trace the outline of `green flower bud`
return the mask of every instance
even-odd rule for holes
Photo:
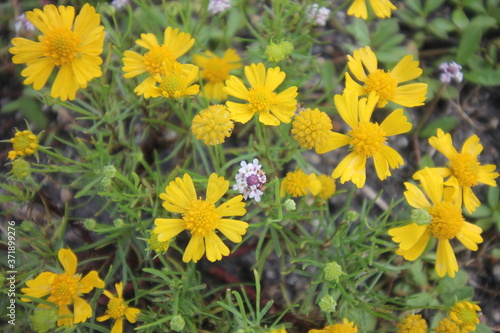
[[[12,163],[12,173],[14,177],[20,180],[21,180],[27,177],[31,174],[30,166],[29,162],[21,158],[16,158]]]
[[[25,232],[29,232],[34,229],[34,224],[30,221],[22,221],[20,227],[21,225],[21,230],[23,230]]]
[[[57,311],[54,309],[49,309],[38,307],[34,309],[34,314],[30,316],[31,326],[33,330],[39,333],[44,333],[53,330],[56,326],[56,322],[58,318]]]
[[[175,331],[179,332],[184,329],[185,325],[185,322],[182,316],[180,315],[176,315],[172,317],[170,324],[171,329]]]
[[[94,231],[96,227],[96,221],[93,219],[85,219],[83,222],[84,227],[88,230],[90,231]]]
[[[289,56],[292,53],[294,49],[294,44],[288,41],[282,41],[279,45],[281,46],[282,50],[285,55],[285,56]]]
[[[432,216],[430,215],[426,209],[413,209],[411,212],[411,220],[416,223],[416,224],[421,225],[429,224],[432,220]]]
[[[112,182],[112,179],[108,177],[104,177],[101,181],[101,184],[105,189],[110,187]]]
[[[111,179],[115,177],[116,172],[116,168],[112,165],[108,165],[103,168],[103,173],[104,177],[110,178]]]
[[[328,313],[329,312],[334,312],[336,309],[337,303],[334,298],[330,295],[326,295],[322,297],[318,304],[321,310]]]
[[[356,221],[359,217],[359,214],[357,212],[353,211],[349,211],[347,214],[347,221],[352,223],[352,222]]]
[[[151,232],[148,242],[149,246],[148,249],[154,250],[156,253],[161,254],[165,253],[168,249],[172,239],[162,242],[158,241],[158,234]]]
[[[124,224],[124,223],[123,219],[119,218],[114,220],[113,219],[113,223],[115,227],[119,227],[118,228],[123,226]]]
[[[296,208],[296,204],[294,200],[290,199],[286,199],[284,203],[284,208],[289,211],[294,211]]]
[[[338,263],[334,262],[330,262],[332,263],[327,263],[324,268],[324,274],[325,280],[338,282],[341,275],[345,275],[345,274],[342,270],[341,266]]]
[[[281,46],[274,43],[272,43],[267,46],[265,53],[266,56],[269,61],[276,63],[285,59],[287,55],[283,52],[283,48]]]

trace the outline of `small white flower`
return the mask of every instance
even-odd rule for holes
[[[19,34],[24,31],[30,32],[34,32],[35,30],[35,26],[26,18],[25,13],[21,14],[22,15],[17,16],[15,22],[15,26],[14,26],[16,34]]]
[[[259,163],[258,159],[254,159],[252,163],[247,163],[245,160],[240,163],[241,168],[238,171],[238,173],[235,177],[236,183],[233,187],[233,190],[238,190],[243,196],[245,200],[249,198],[253,199],[257,202],[260,202],[260,196],[263,194],[264,186],[267,180],[265,174],[261,169],[262,167]]]
[[[123,9],[129,2],[129,0],[113,0],[110,4],[118,10]]]
[[[318,3],[314,3],[314,4],[307,6],[307,11],[309,19],[319,26],[324,26],[331,12],[328,8],[324,7],[319,7]]]
[[[208,11],[213,14],[217,14],[222,12],[230,8],[231,8],[230,0],[210,0],[209,3],[208,7]]]
[[[462,82],[463,78],[463,73],[461,72],[462,66],[453,61],[454,62],[448,63],[443,63],[438,67],[441,71],[440,77],[440,81],[443,83],[448,84],[453,80],[457,83],[458,83]]]

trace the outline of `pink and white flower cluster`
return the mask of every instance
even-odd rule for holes
[[[252,163],[247,163],[245,160],[240,163],[241,167],[238,171],[238,173],[235,177],[236,183],[233,187],[233,190],[238,190],[243,196],[245,200],[249,198],[253,199],[257,202],[260,202],[260,196],[263,194],[264,186],[267,180],[265,173],[261,169],[262,167],[259,163],[258,159],[254,159]]]

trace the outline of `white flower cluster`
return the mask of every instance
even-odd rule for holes
[[[222,12],[230,8],[231,8],[230,0],[210,0],[209,3],[208,7],[208,11],[213,14],[217,14]]]
[[[324,26],[331,12],[328,8],[324,7],[321,7],[316,3],[313,4],[307,7],[307,11],[309,19],[319,26]]]
[[[461,72],[462,66],[453,61],[454,62],[448,63],[443,63],[438,67],[441,71],[440,77],[440,81],[443,83],[448,84],[453,80],[457,83],[458,83],[462,82],[463,78],[463,73]]]
[[[16,34],[20,34],[24,31],[29,32],[33,32],[35,31],[35,27],[26,17],[25,13],[22,14],[18,16],[17,15],[15,22],[15,26],[14,26]]]
[[[247,164],[247,162],[243,161],[240,163],[241,167],[238,171],[238,173],[235,177],[236,183],[233,187],[233,190],[238,190],[243,196],[245,200],[249,198],[253,199],[257,202],[260,202],[260,196],[263,194],[264,186],[267,180],[265,174],[261,169],[262,167],[259,163],[258,159],[254,159],[252,163]]]
[[[119,10],[123,9],[129,2],[128,0],[113,0],[110,4],[118,10]]]

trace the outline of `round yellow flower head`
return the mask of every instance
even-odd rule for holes
[[[29,162],[21,158],[16,158],[12,163],[12,175],[18,179],[21,180],[25,178],[31,174],[30,166]]]
[[[20,132],[16,132],[15,137],[10,140],[13,145],[13,150],[8,152],[8,157],[12,160],[19,156],[25,156],[30,155],[35,153],[39,146],[38,143],[39,142],[37,136],[30,131],[26,130]]]
[[[307,175],[300,169],[293,172],[288,172],[286,176],[283,180],[281,186],[280,192],[281,198],[287,193],[294,197],[300,197],[305,195],[309,190],[313,195],[317,195],[321,189],[321,184],[316,175],[315,174]]]
[[[476,328],[476,324],[480,323],[479,317],[477,312],[481,312],[481,308],[476,304],[466,301],[461,301],[454,304],[449,313],[450,319],[458,325],[463,332],[473,332]]]
[[[438,322],[438,326],[435,328],[435,332],[438,333],[461,333],[461,330],[459,326],[454,322],[448,318],[445,318]]]
[[[223,143],[226,137],[230,137],[234,126],[230,113],[224,105],[212,105],[203,110],[193,118],[191,129],[197,140],[202,140],[207,145],[215,145]]]
[[[399,333],[426,333],[428,332],[427,327],[427,323],[425,319],[423,319],[421,315],[417,315],[409,314],[397,325]]]
[[[333,135],[332,130],[333,128],[331,118],[325,113],[316,108],[312,110],[308,108],[306,110],[302,111],[296,116],[294,118],[291,131],[292,137],[303,147],[307,149],[315,148],[317,151],[321,151]]]
[[[100,322],[104,321],[108,319],[114,319],[115,322],[112,328],[111,332],[116,333],[121,333],[123,330],[123,319],[125,318],[131,323],[136,323],[136,317],[140,314],[140,310],[136,308],[130,307],[126,303],[123,298],[123,282],[115,283],[115,287],[117,292],[116,296],[106,290],[103,291],[104,295],[109,298],[107,309],[104,316],[99,317],[96,319]]]
[[[151,232],[150,236],[148,240],[149,249],[154,250],[156,253],[161,254],[165,253],[168,249],[172,240],[161,242],[158,239],[158,234]]]
[[[333,196],[336,190],[336,186],[335,181],[330,175],[326,175],[322,174],[323,175],[318,176],[318,179],[321,184],[321,189],[317,196],[323,200],[326,200]]]
[[[349,322],[348,320],[344,318],[343,323],[326,326],[324,329],[318,329],[320,330],[315,329],[309,330],[309,333],[355,333],[359,332],[357,327],[353,322]]]

